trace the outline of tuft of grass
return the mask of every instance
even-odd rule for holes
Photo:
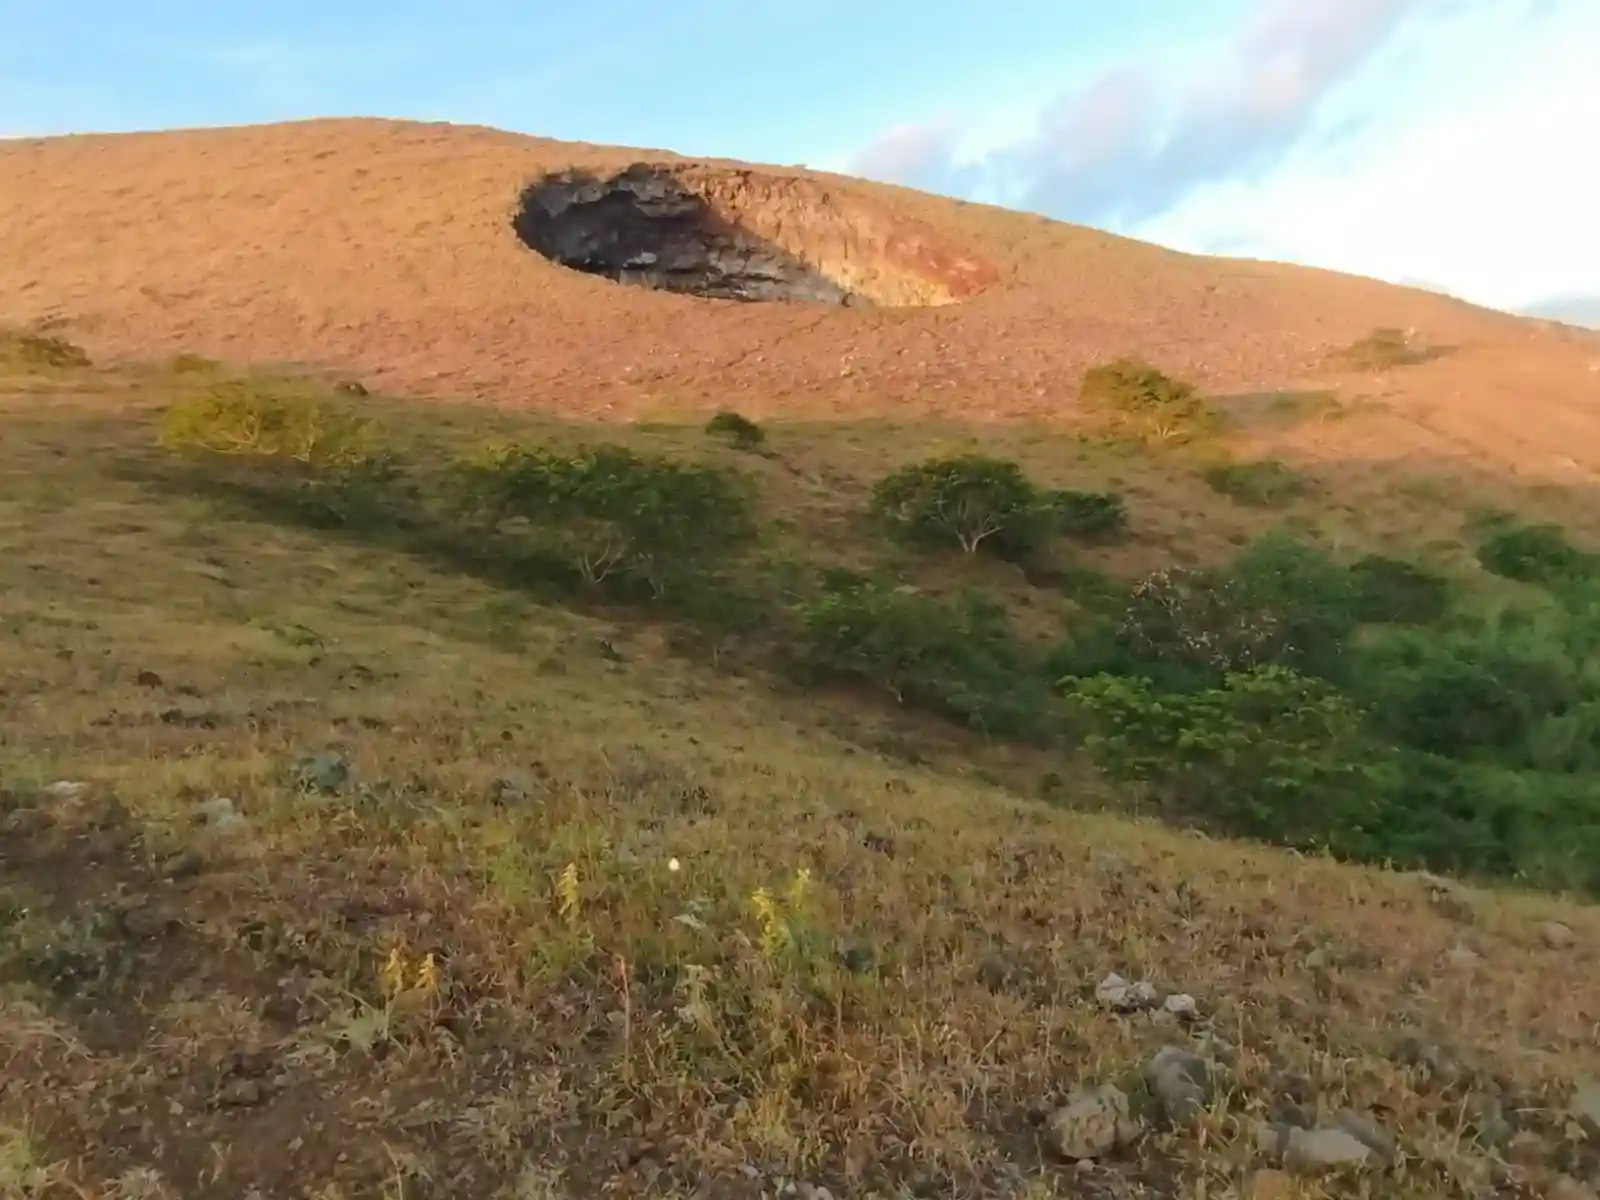
[[[1359,371],[1379,371],[1423,364],[1449,353],[1446,348],[1422,345],[1415,342],[1411,333],[1396,328],[1380,327],[1348,346],[1329,354],[1329,364],[1345,369]]]
[[[84,349],[66,340],[46,335],[15,332],[11,333],[0,332],[0,358],[24,367],[51,369],[80,369],[92,366],[90,357]]]

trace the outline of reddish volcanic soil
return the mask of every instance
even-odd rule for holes
[[[1304,450],[1369,458],[1449,455],[1525,476],[1587,482],[1600,467],[1600,339],[1586,332],[1504,316],[1424,292],[1288,265],[1188,256],[1079,227],[843,178],[525,137],[482,128],[370,120],[330,120],[261,127],[0,142],[0,323],[49,325],[99,355],[141,357],[184,351],[232,360],[299,363],[348,370],[385,389],[616,419],[728,405],[752,416],[1070,418],[1081,371],[1104,358],[1133,352],[1222,394],[1314,385],[1377,401],[1386,418],[1301,438]],[[602,181],[639,162],[673,168],[654,172],[727,235],[716,263],[759,261],[880,304],[747,303],[627,285],[560,265],[527,248],[514,226],[529,186],[557,172]],[[1326,356],[1380,327],[1395,327],[1451,352],[1419,366],[1330,376]],[[635,256],[638,271],[666,271],[666,258]]]

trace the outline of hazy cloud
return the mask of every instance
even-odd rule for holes
[[[851,167],[861,174],[945,192],[967,192],[980,185],[1012,204],[1066,218],[1103,223],[1134,223],[1166,211],[1193,188],[1204,183],[1250,176],[1278,162],[1305,132],[1327,93],[1362,67],[1406,14],[1427,0],[1264,0],[1218,57],[1179,88],[1151,64],[1127,64],[1108,70],[1083,89],[1061,96],[1042,113],[1034,130],[1018,141],[967,162],[958,155],[959,133],[951,123],[891,129],[857,158]]]

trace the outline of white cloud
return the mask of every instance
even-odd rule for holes
[[[1131,229],[1135,235],[1187,248],[1288,259],[1405,282],[1414,280],[1493,307],[1518,308],[1551,296],[1600,292],[1600,105],[1600,71],[1594,67],[1600,42],[1600,8],[1582,0],[1553,0],[1535,20],[1510,21],[1514,5],[1483,8],[1418,33],[1414,45],[1397,51],[1393,67],[1411,73],[1413,91],[1430,91],[1407,110],[1384,113],[1351,142],[1336,146],[1312,139],[1261,180],[1221,183],[1198,191],[1165,214]]]
[[[961,124],[948,120],[893,129],[855,160],[854,170],[935,190],[1024,207],[1193,250],[1285,259],[1433,286],[1484,303],[1512,308],[1552,295],[1600,292],[1600,164],[1594,131],[1600,127],[1600,5],[1593,0],[1260,0],[1252,18],[1232,37],[1211,45],[1154,44],[1144,62],[1115,64],[1087,87],[1057,99],[999,145],[990,136],[975,154]],[[993,115],[976,113],[964,126],[973,129]]]

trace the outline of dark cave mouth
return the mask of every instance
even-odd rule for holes
[[[528,248],[563,267],[624,283],[710,299],[872,307],[924,306],[951,303],[987,283],[992,272],[969,258],[927,253],[928,232],[893,219],[836,196],[812,180],[729,170],[688,169],[638,163],[611,175],[572,170],[546,176],[524,189],[512,224],[519,239]]]

